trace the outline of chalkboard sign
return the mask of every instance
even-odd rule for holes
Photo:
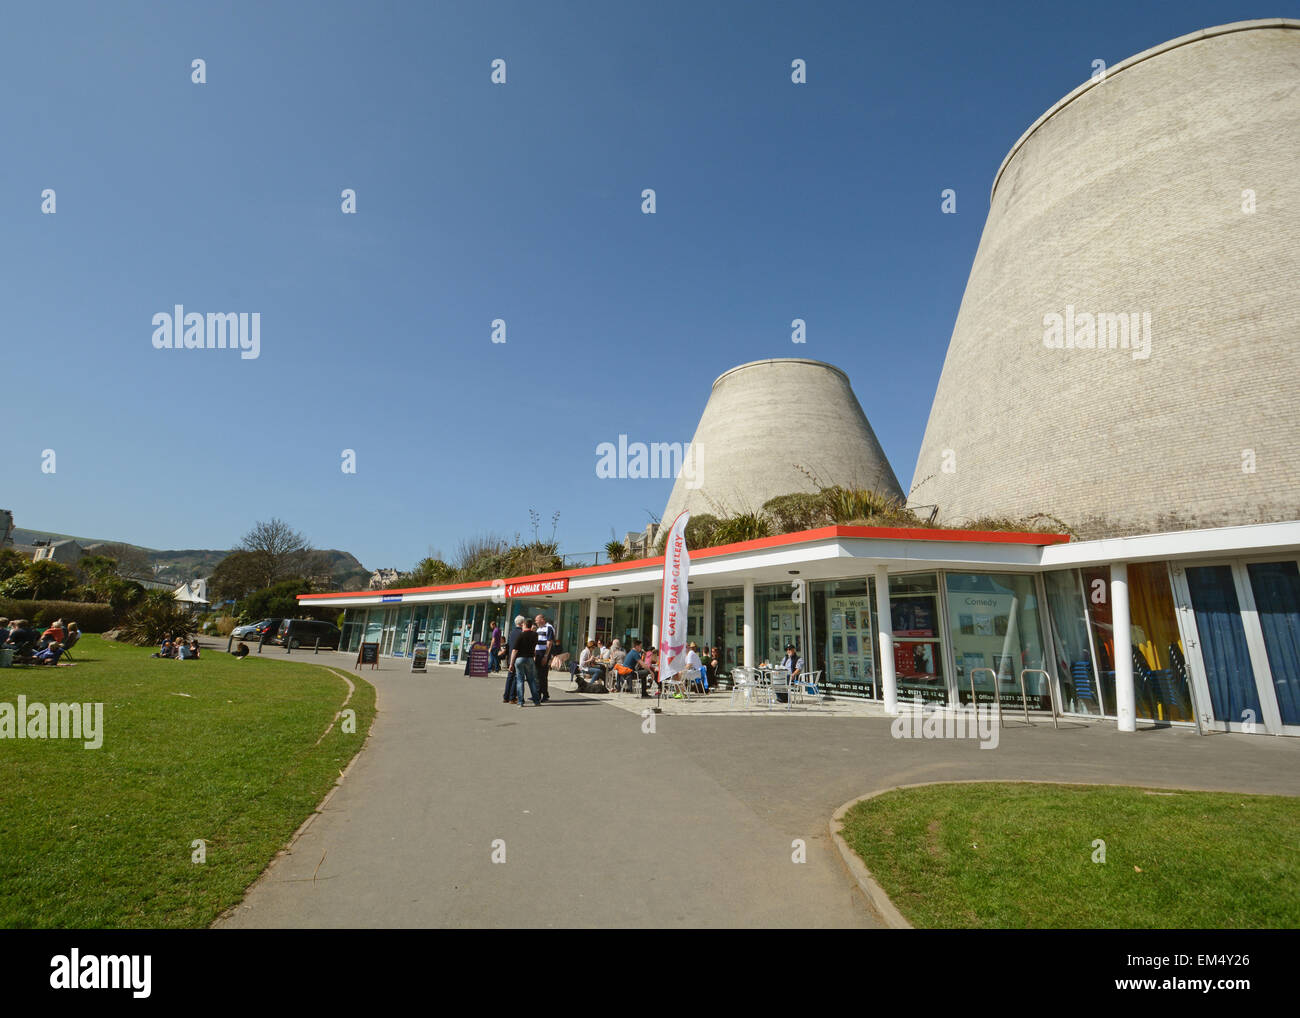
[[[486,677],[489,673],[489,647],[487,643],[476,641],[470,645],[467,656],[466,666],[464,674],[469,676]]]
[[[377,668],[379,652],[379,643],[362,643],[358,654],[357,665],[369,665],[373,668]]]
[[[426,667],[428,654],[427,645],[422,639],[415,644],[414,653],[411,669],[413,673],[417,672],[424,673],[428,670]]]

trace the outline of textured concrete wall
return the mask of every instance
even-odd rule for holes
[[[1073,91],[1028,131],[1004,162],[958,317],[913,478],[911,504],[939,504],[941,521],[958,522],[983,515],[1054,514],[1090,535],[1300,519],[1300,22],[1272,20],[1208,29],[1112,66],[1105,80]],[[1149,358],[1121,349],[1046,348],[1046,315],[1065,315],[1067,304],[1078,312],[1150,314]],[[1255,193],[1255,212],[1243,212],[1245,190]]]
[[[666,527],[684,508],[699,513],[755,511],[772,496],[816,489],[799,467],[809,471],[825,484],[855,485],[902,497],[902,490],[844,373],[831,365],[807,359],[773,359],[744,364],[723,374],[715,382],[686,458],[699,464],[699,488],[691,488],[684,473],[676,481],[662,519]]]

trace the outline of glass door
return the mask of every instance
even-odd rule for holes
[[[1285,734],[1300,735],[1300,563],[1294,560],[1247,563],[1246,570],[1249,581],[1248,595],[1265,651],[1269,675],[1281,729]]]
[[[380,654],[386,656],[391,654],[396,630],[396,624],[397,608],[386,608],[384,612]]]
[[[1300,573],[1294,560],[1255,563],[1227,562],[1181,564],[1173,569],[1181,624],[1187,637],[1189,675],[1197,690],[1201,713],[1216,729],[1251,734],[1300,734],[1300,621]]]

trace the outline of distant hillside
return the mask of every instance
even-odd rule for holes
[[[31,545],[39,541],[73,539],[86,548],[102,544],[123,544],[138,551],[147,558],[157,578],[178,583],[210,576],[218,563],[229,554],[229,549],[216,550],[208,549],[157,550],[101,538],[93,538],[16,528],[13,533],[14,543]],[[359,589],[365,586],[371,574],[352,554],[334,549],[322,549],[322,553],[330,558],[334,583],[340,589]]]

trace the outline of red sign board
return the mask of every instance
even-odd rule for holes
[[[533,596],[547,594],[559,594],[568,592],[569,578],[560,579],[507,583],[505,587],[505,596],[511,598],[522,596]]]

